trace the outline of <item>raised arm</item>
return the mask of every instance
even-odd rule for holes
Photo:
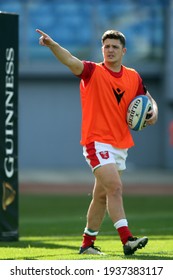
[[[69,51],[62,47],[49,36],[49,35],[38,29],[36,29],[36,33],[37,31],[41,36],[39,39],[39,41],[40,45],[48,47],[60,62],[68,67],[71,71],[73,73],[76,75],[80,75],[82,73],[84,66],[81,60],[80,60],[71,54]]]

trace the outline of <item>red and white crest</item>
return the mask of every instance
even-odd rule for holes
[[[104,159],[108,159],[109,157],[109,152],[107,151],[103,151],[99,153],[102,158]]]

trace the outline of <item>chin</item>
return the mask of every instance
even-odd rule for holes
[[[106,61],[108,62],[106,63],[113,64],[117,61],[110,59]]]

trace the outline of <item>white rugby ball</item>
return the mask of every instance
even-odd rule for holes
[[[128,125],[132,130],[139,131],[146,127],[146,119],[150,117],[148,115],[147,117],[148,110],[149,112],[152,108],[152,104],[149,98],[145,95],[139,95],[132,100],[128,108],[127,113],[127,121]]]

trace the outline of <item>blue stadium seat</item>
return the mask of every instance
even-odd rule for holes
[[[34,1],[30,0],[26,1],[20,0],[1,0],[0,5],[0,10],[10,12],[14,12],[19,14],[20,32],[20,50],[22,59],[24,54],[30,58],[49,57],[48,52],[44,48],[40,49],[38,42],[38,37],[35,31],[36,27],[42,29],[65,47],[77,53],[84,52],[90,52],[90,50],[93,38],[98,39],[106,29],[117,29],[123,32],[127,36],[128,53],[132,55],[139,56],[148,55],[153,48],[161,49],[163,37],[163,20],[161,0],[152,0],[152,7],[149,0],[142,0],[138,1],[130,0],[124,0],[123,3],[112,0],[98,0],[94,2],[94,6],[92,0],[70,0],[54,1],[40,0]],[[142,39],[143,44],[141,48],[137,48],[136,41]]]

